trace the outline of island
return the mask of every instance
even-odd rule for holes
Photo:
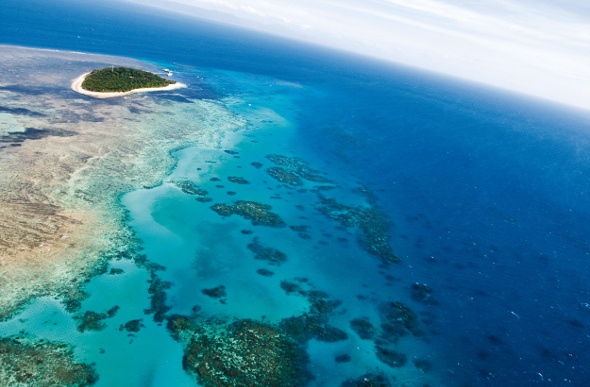
[[[163,78],[150,72],[127,67],[114,67],[114,66],[88,72],[73,80],[72,89],[77,92],[89,96],[99,98],[107,98],[123,96],[131,93],[170,90],[186,87],[186,85],[169,79]]]

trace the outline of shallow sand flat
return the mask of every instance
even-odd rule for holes
[[[78,285],[96,266],[105,252],[132,248],[132,240],[123,223],[123,214],[117,202],[119,194],[141,187],[158,184],[172,164],[169,153],[172,149],[193,144],[208,147],[219,147],[227,134],[242,127],[243,123],[232,116],[220,104],[201,100],[180,104],[152,97],[153,93],[139,94],[113,100],[92,99],[70,90],[72,79],[93,69],[113,65],[130,66],[150,70],[148,65],[131,59],[4,46],[0,46],[0,103],[3,113],[10,116],[0,137],[0,319],[11,314],[21,305],[37,295],[48,294],[61,297],[77,297]]]

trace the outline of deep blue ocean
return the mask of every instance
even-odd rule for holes
[[[227,306],[195,295],[205,314],[277,321],[306,307],[305,298],[285,295],[282,280],[321,291],[341,303],[329,323],[346,332],[349,338],[335,343],[312,340],[307,343],[314,385],[339,385],[343,380],[371,372],[395,376],[402,385],[455,385],[464,386],[589,385],[590,367],[590,113],[428,73],[158,11],[109,1],[89,5],[74,1],[4,0],[0,11],[0,43],[125,56],[173,67],[182,81],[201,74],[212,99],[238,95],[251,104],[271,109],[289,122],[282,131],[273,131],[272,119],[265,120],[248,110],[248,105],[232,106],[234,113],[249,119],[258,130],[230,151],[205,156],[219,165],[207,164],[197,149],[188,148],[175,152],[178,163],[169,180],[192,180],[211,193],[213,203],[252,200],[271,204],[291,225],[302,225],[301,229],[259,230],[236,216],[224,218],[169,185],[127,193],[121,200],[130,213],[130,224],[142,240],[148,259],[168,267],[162,278],[175,284],[167,292],[174,313],[189,314],[194,301],[183,298],[191,286],[197,289],[224,285],[228,292]],[[257,161],[271,167],[270,154],[280,154],[302,160],[337,186],[333,194],[337,201],[354,205],[369,202],[390,220],[389,242],[402,263],[386,264],[359,248],[357,230],[345,227],[319,212],[321,197],[331,197],[330,191],[287,189],[250,164]],[[379,326],[379,305],[399,300],[416,311],[423,335],[406,334],[394,346],[409,359],[401,368],[376,361],[372,341],[360,340],[350,326],[349,319],[363,316]],[[146,339],[140,351],[162,353],[150,356],[150,373],[139,370],[119,385],[169,385],[175,374],[181,363],[164,370],[182,350],[170,344],[169,352]],[[228,258],[252,254],[243,247],[258,242],[284,251],[290,259],[283,266],[266,266],[276,274],[268,278],[256,272],[262,263],[237,264]],[[432,291],[427,300],[416,297],[414,284],[424,284]],[[239,186],[226,182],[233,175],[242,176],[254,184]],[[225,186],[217,192],[212,177],[221,177]],[[144,284],[148,275],[138,272],[135,282]],[[166,335],[154,325],[149,337]],[[110,364],[97,362],[99,373]],[[426,379],[417,378],[415,370],[426,373]],[[106,375],[98,381],[113,386]]]

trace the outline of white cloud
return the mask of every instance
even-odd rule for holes
[[[585,108],[590,110],[590,4],[584,0],[490,0],[483,2],[460,0],[252,0],[246,2],[234,0],[130,0],[139,3],[173,9],[203,17],[208,15],[202,10],[215,11],[216,18],[225,14],[232,23],[270,33],[351,51],[542,97]]]

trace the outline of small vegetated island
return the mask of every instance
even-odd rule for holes
[[[84,74],[75,80],[72,85],[73,89],[80,93],[100,98],[121,96],[136,92],[170,90],[186,86],[173,80],[164,78],[150,72],[132,68],[124,67],[107,67]]]

